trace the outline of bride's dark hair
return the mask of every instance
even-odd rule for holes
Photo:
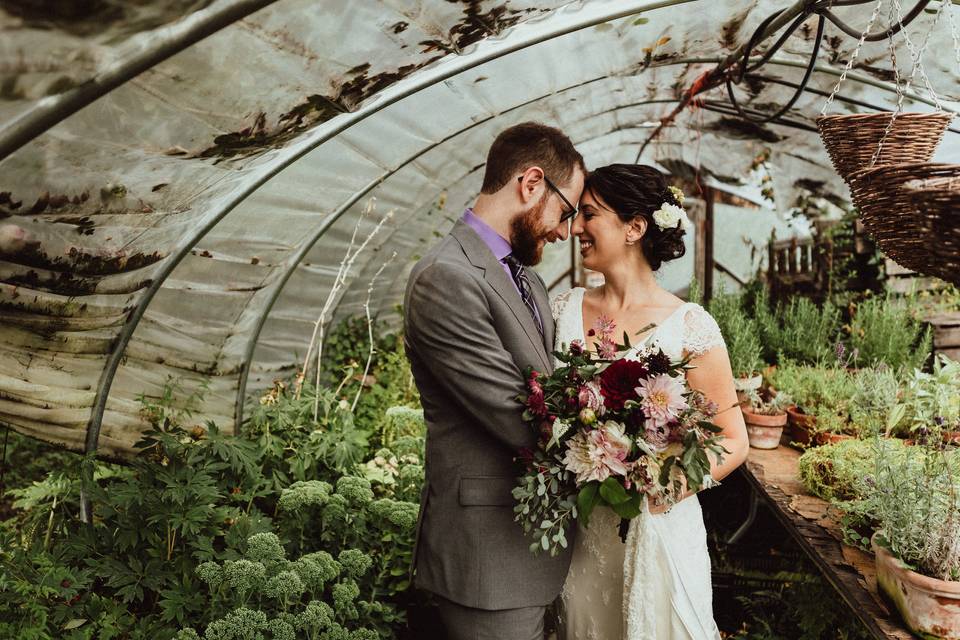
[[[630,222],[640,215],[647,221],[647,229],[641,241],[641,250],[653,270],[658,270],[663,262],[679,258],[685,254],[684,229],[682,224],[677,227],[661,230],[654,221],[653,214],[665,203],[681,206],[679,202],[669,189],[665,176],[655,168],[646,165],[624,164],[612,164],[593,170],[587,178],[584,189],[599,197],[625,222]]]

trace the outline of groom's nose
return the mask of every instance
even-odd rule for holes
[[[559,238],[561,240],[567,240],[569,233],[569,221],[563,221],[555,228],[553,234],[555,238]]]

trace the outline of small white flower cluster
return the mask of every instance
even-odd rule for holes
[[[680,206],[665,202],[661,206],[653,215],[654,222],[662,230],[677,228],[678,224],[682,224],[684,230],[689,231],[692,229],[692,224],[685,210]],[[684,200],[684,196],[681,190],[674,186],[667,187],[678,203],[683,204]]]

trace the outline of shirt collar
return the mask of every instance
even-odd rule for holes
[[[469,208],[464,211],[463,219],[464,223],[471,227],[480,237],[494,255],[497,260],[502,262],[502,260],[512,253],[512,247],[509,241],[500,235]]]

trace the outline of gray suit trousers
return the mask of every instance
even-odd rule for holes
[[[485,610],[464,606],[437,596],[439,613],[447,633],[446,640],[544,640],[544,618],[546,610],[545,606],[526,607],[513,609]]]

